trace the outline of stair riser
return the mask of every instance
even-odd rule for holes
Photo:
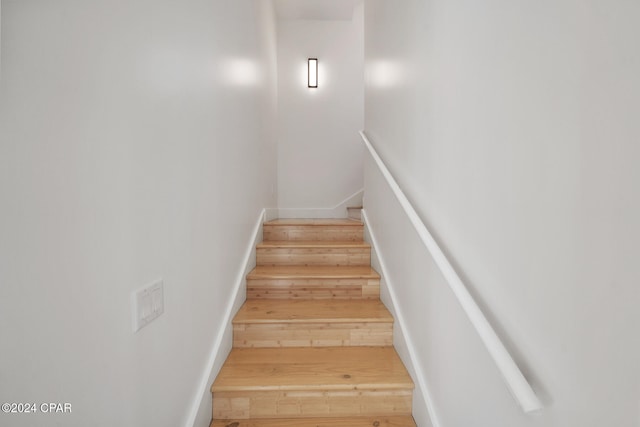
[[[213,426],[255,427],[270,425],[300,427],[346,426],[415,427],[411,420],[413,383],[393,347],[393,319],[387,309],[378,301],[380,293],[380,277],[371,267],[371,249],[363,240],[363,225],[349,220],[277,220],[263,225],[264,241],[256,247],[256,268],[247,276],[247,299],[254,301],[244,305],[233,319],[233,348],[211,388],[213,395]],[[255,301],[260,299],[297,301]],[[270,420],[263,425],[259,420]],[[347,420],[336,424],[334,420]]]
[[[315,266],[365,266],[370,265],[370,248],[365,247],[361,248],[258,248],[256,252],[258,266],[294,266],[298,265]]]
[[[380,292],[380,279],[253,279],[247,281],[247,299],[378,299]]]
[[[412,408],[412,390],[397,389],[395,390],[367,391],[290,391],[224,392],[214,392],[213,405],[213,419],[282,418],[286,417],[359,416],[399,415],[410,415]]]
[[[210,427],[370,427],[374,426],[379,427],[417,427],[411,416],[372,416],[370,417],[340,417],[312,418],[289,418],[241,420],[218,420],[211,423]]]
[[[264,225],[263,230],[263,239],[271,241],[285,240],[304,241],[318,240],[323,241],[363,241],[363,226],[296,226],[274,225]]]
[[[234,347],[238,348],[261,347],[325,347],[348,346],[390,346],[394,343],[392,338],[393,326],[392,322],[384,323],[370,323],[361,322],[357,323],[297,323],[253,324],[233,325]]]

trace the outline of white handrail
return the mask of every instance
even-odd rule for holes
[[[364,131],[359,131],[361,136],[368,150],[415,229],[441,271],[454,294],[473,325],[501,373],[508,388],[525,413],[540,410],[543,406],[541,402],[478,306],[462,281],[406,197],[389,171],[366,136]]]

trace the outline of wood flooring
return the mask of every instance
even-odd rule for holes
[[[265,223],[263,227],[263,241],[256,246],[257,267],[247,275],[247,300],[233,319],[233,348],[211,388],[213,395],[213,427],[416,427],[411,414],[414,384],[393,346],[393,317],[379,299],[380,276],[370,265],[370,246],[363,241],[363,224],[359,221],[344,219],[293,220],[281,219]]]

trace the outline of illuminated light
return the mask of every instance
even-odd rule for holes
[[[396,62],[384,60],[381,60],[370,63],[367,68],[368,81],[372,86],[384,89],[399,86],[403,80],[404,76],[404,70],[401,64]]]
[[[256,63],[252,60],[241,58],[235,58],[224,61],[223,66],[223,75],[225,83],[232,86],[243,86],[248,87],[257,85],[259,82],[259,69]]]
[[[308,58],[308,88],[318,88],[318,58]]]

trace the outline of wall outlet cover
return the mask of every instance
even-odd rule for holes
[[[153,321],[164,312],[164,288],[162,278],[143,288],[136,291],[132,294],[133,322],[133,332],[136,332]]]

